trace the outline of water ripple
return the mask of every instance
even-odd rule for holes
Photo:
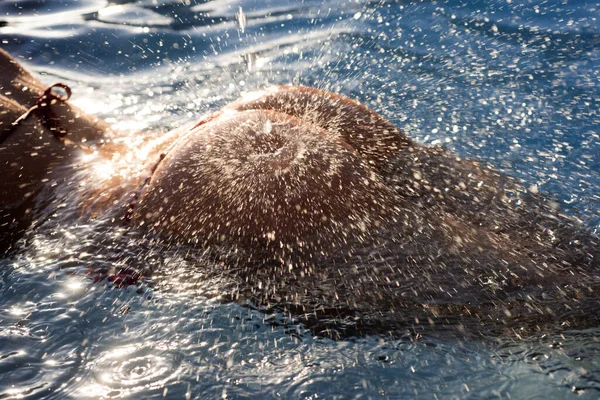
[[[303,84],[332,89],[357,98],[399,123],[410,120],[409,135],[425,142],[446,144],[463,154],[487,160],[533,182],[547,182],[590,215],[600,208],[598,149],[598,62],[599,58],[598,9],[594,2],[557,0],[524,2],[448,0],[443,2],[382,0],[367,1],[199,0],[66,0],[58,2],[22,0],[0,3],[0,46],[20,57],[46,84],[59,79],[74,87],[74,100],[87,111],[108,120],[118,131],[157,135],[237,98],[241,93],[271,84]],[[289,330],[259,312],[218,302],[219,291],[225,289],[218,270],[210,275],[203,259],[183,260],[120,234],[112,225],[74,223],[68,206],[35,233],[19,257],[0,260],[0,398],[217,398],[225,395],[240,398],[363,398],[367,397],[412,398],[562,398],[572,394],[592,399],[600,392],[598,330],[540,339],[540,343],[514,342],[491,349],[457,341],[379,343],[376,337],[350,343],[319,340],[293,326]],[[104,281],[94,286],[85,271],[106,272],[123,267],[164,269],[153,288],[114,289]],[[241,5],[246,17],[243,32],[236,23]]]
[[[0,387],[0,398],[21,398],[31,396],[35,397],[56,390],[64,383],[74,376],[82,361],[82,357],[86,350],[86,342],[81,331],[77,329],[66,329],[56,322],[57,318],[51,313],[42,313],[36,312],[28,316],[28,320],[19,320],[11,324],[7,324],[11,317],[3,318],[0,327],[0,341],[3,345],[0,351],[0,374],[3,382],[10,382],[10,386]],[[78,323],[71,317],[60,317],[65,326],[76,327]]]
[[[185,370],[182,353],[176,350],[167,349],[157,344],[149,344],[137,345],[133,344],[112,348],[103,352],[93,361],[85,367],[89,376],[86,383],[76,393],[78,398],[115,398],[133,395],[138,396],[146,396],[154,392],[162,392],[168,384],[175,382]]]

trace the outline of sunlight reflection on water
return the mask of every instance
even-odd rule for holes
[[[537,5],[538,13],[521,4],[457,2],[438,4],[380,2],[366,5],[356,2],[242,2],[244,19],[238,1],[219,0],[197,4],[173,1],[108,4],[104,1],[22,2],[0,4],[0,43],[48,81],[67,80],[76,90],[73,101],[85,111],[104,118],[133,145],[195,119],[251,90],[275,83],[300,83],[340,91],[374,107],[424,143],[445,143],[463,155],[480,157],[573,205],[568,211],[581,214],[593,230],[598,227],[599,152],[596,66],[598,62],[597,8],[565,3],[573,24],[561,23],[564,13],[555,0]],[[212,281],[179,251],[155,255],[111,225],[74,223],[65,207],[56,222],[49,221],[19,254],[0,260],[0,395],[9,398],[164,398],[276,398],[430,397],[453,398],[521,397],[526,398],[563,398],[572,394],[597,399],[600,371],[596,330],[539,338],[537,342],[463,343],[454,338],[428,338],[424,341],[363,339],[336,342],[313,337],[300,327],[278,324],[278,319],[235,304],[221,304]],[[115,270],[130,261],[168,269],[156,281],[121,290],[106,282],[92,285],[88,270]],[[103,164],[96,171],[107,177],[113,172]],[[132,162],[144,159],[144,154],[136,154]]]

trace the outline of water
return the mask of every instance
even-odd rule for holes
[[[50,2],[23,1],[0,3],[0,44],[48,83],[62,80],[74,88],[74,102],[88,112],[101,116],[126,135],[149,136],[163,133],[239,97],[242,93],[271,84],[302,84],[333,90],[361,100],[423,143],[441,144],[464,156],[478,158],[558,199],[563,208],[597,232],[600,228],[600,165],[599,110],[600,7],[589,1],[449,1],[445,2],[245,1],[216,0],[211,2],[149,1],[108,3],[98,0]],[[398,338],[370,337],[338,341],[313,336],[300,326],[283,324],[281,315],[269,315],[236,304],[219,302],[213,279],[183,250],[146,249],[122,239],[120,231],[100,224],[57,219],[42,226],[20,252],[0,259],[0,398],[278,398],[598,398],[600,391],[599,330],[562,330],[526,339],[465,340],[449,335]],[[162,271],[142,285],[119,289],[104,281],[93,283],[93,272],[118,268],[132,262]]]

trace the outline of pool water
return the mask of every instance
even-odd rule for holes
[[[17,0],[0,3],[0,47],[10,52],[47,84],[62,80],[74,89],[73,103],[103,118],[126,137],[156,136],[216,109],[249,91],[273,84],[301,84],[335,91],[356,99],[375,109],[420,143],[445,146],[460,155],[480,159],[557,199],[564,211],[580,219],[591,231],[600,232],[600,6],[591,1],[562,0],[528,1],[326,1],[242,0],[188,1]],[[194,266],[197,259],[185,249],[162,250],[126,240],[125,232],[96,222],[86,222],[58,217],[41,224],[15,254],[0,257],[0,398],[187,398],[341,398],[466,398],[561,399],[571,397],[595,399],[600,396],[600,330],[558,330],[523,339],[493,338],[468,341],[452,335],[367,336],[336,341],[314,336],[300,325],[286,324],[283,317],[221,300],[212,276]],[[119,289],[107,281],[94,282],[94,273],[132,264],[161,272],[138,285]]]

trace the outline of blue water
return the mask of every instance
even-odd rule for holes
[[[480,159],[559,200],[563,209],[582,220],[590,230],[600,232],[600,6],[591,1],[558,0],[522,1],[232,1],[119,1],[109,4],[102,0],[20,1],[0,2],[0,46],[17,57],[44,82],[64,81],[73,87],[75,104],[105,119],[126,136],[157,135],[238,98],[242,93],[271,84],[301,84],[330,89],[358,99],[394,122],[421,143],[443,145],[461,155]],[[212,279],[193,269],[193,261],[177,253],[154,252],[119,239],[120,232],[91,223],[61,220],[44,224],[16,254],[0,258],[0,398],[370,398],[477,398],[551,399],[600,397],[600,330],[551,332],[531,338],[466,341],[451,336],[395,339],[372,337],[338,341],[314,337],[300,326],[280,326],[277,315],[266,315],[235,304],[219,302]],[[93,283],[86,272],[123,264],[136,259],[163,272],[139,287],[114,288],[105,282]]]

